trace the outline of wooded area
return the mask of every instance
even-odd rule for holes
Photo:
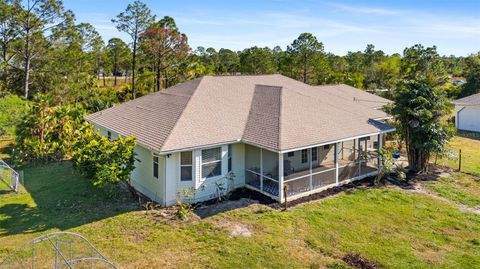
[[[65,9],[61,1],[31,0],[2,0],[0,4],[1,64],[1,92],[15,93],[31,100],[36,93],[45,93],[55,97],[55,103],[71,103],[92,99],[96,102],[100,95],[107,95],[114,99],[103,96],[102,101],[116,102],[131,98],[136,94],[140,96],[166,88],[180,82],[205,75],[246,74],[262,74],[279,73],[307,83],[317,85],[322,84],[343,83],[367,90],[393,89],[402,77],[401,60],[409,55],[412,51],[405,50],[403,55],[397,54],[388,55],[369,44],[364,51],[349,52],[343,57],[325,51],[322,42],[310,33],[303,33],[286,48],[251,47],[240,51],[233,51],[227,48],[216,49],[209,47],[189,48],[187,34],[181,32],[172,17],[156,18],[144,3],[136,1],[130,5],[112,21],[120,31],[126,32],[131,38],[129,44],[118,38],[111,38],[106,45],[92,24],[77,22],[73,13]],[[443,56],[435,70],[440,74],[451,97],[464,96],[479,90],[480,60],[478,53],[467,57]],[[113,98],[109,92],[98,90],[107,86],[105,81],[112,77],[118,87],[118,77],[124,77],[129,84],[115,89],[120,98]],[[448,84],[447,75],[468,78],[464,87]],[[431,51],[436,54],[434,46]]]

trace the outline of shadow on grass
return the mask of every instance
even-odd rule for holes
[[[12,151],[13,151],[13,144],[12,140],[7,139],[0,139],[0,158],[6,161],[7,162],[10,160]]]
[[[57,163],[23,167],[24,175],[24,187],[28,193],[15,195],[10,195],[0,202],[0,235],[7,235],[38,232],[54,228],[65,230],[134,210],[139,210],[140,208],[129,192],[117,188],[111,192],[98,188],[93,187],[91,183],[75,171],[70,162]]]

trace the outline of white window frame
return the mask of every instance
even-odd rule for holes
[[[180,152],[180,181],[183,182],[192,182],[194,179],[194,164],[193,166],[194,160],[194,152],[192,151],[186,151],[186,152],[190,152],[191,156],[191,160],[190,164],[182,164],[182,156],[181,156],[184,152]],[[183,180],[182,175],[182,167],[190,167],[191,169],[191,178],[188,180]]]
[[[200,177],[202,180],[202,181],[206,180],[210,180],[215,179],[222,177],[223,167],[222,168],[223,165],[222,160],[223,162],[222,151],[223,151],[221,146],[219,146],[215,147],[205,148],[200,151]],[[211,164],[214,163],[220,163],[220,175],[213,176],[209,177],[203,177],[203,165],[206,164]],[[203,151],[207,150],[216,149],[218,148],[220,151],[220,159],[218,160],[207,162],[203,162]]]

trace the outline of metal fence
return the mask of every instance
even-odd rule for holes
[[[107,259],[85,238],[78,234],[70,232],[54,232],[38,237],[30,241],[13,253],[0,263],[0,268],[4,269],[17,268],[28,268],[32,269],[41,268],[51,268],[55,269],[66,268],[72,269],[95,268],[103,269],[104,268],[117,268],[114,264]]]
[[[1,159],[0,160],[0,180],[6,183],[13,191],[18,192],[21,178],[19,173],[9,166],[6,162]]]

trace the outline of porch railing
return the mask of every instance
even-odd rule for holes
[[[278,197],[279,193],[279,182],[278,180],[266,175],[262,175],[262,174],[252,170],[248,169],[246,169],[246,184],[257,189],[261,191],[269,194],[275,197]]]
[[[336,176],[336,169],[334,168],[327,169],[309,174],[303,174],[300,176],[284,180],[284,184],[287,185],[288,190],[287,192],[289,196],[295,195],[321,188],[334,185],[337,183]],[[351,162],[339,165],[338,178],[339,183],[372,173],[378,170],[376,160],[376,158],[361,160],[362,161]]]

